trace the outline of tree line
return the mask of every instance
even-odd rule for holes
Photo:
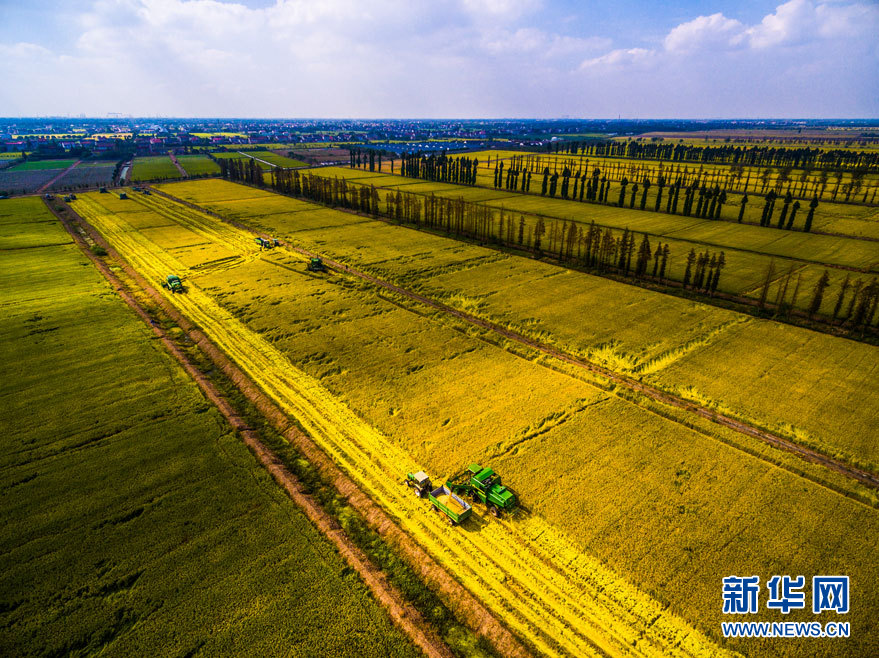
[[[747,147],[728,145],[702,146],[689,144],[654,142],[604,140],[600,141],[582,141],[551,142],[546,145],[547,152],[639,159],[720,164],[736,164],[758,166],[790,166],[794,168],[808,167],[834,169],[862,169],[868,172],[879,172],[879,151],[856,151],[839,149],[825,150],[820,148],[800,147],[754,146]]]
[[[669,261],[671,252],[668,244],[659,242],[653,247],[649,235],[641,233],[640,242],[636,233],[627,229],[622,232],[596,226],[594,221],[587,227],[573,221],[537,217],[535,222],[527,222],[524,215],[458,199],[406,192],[398,190],[385,192],[384,199],[374,185],[357,184],[337,177],[329,178],[294,170],[276,169],[271,172],[271,187],[281,193],[305,198],[325,205],[343,208],[389,219],[396,222],[445,232],[450,235],[520,249],[538,257],[549,256],[562,262],[639,279],[651,278],[661,283],[670,282]],[[686,282],[685,287],[706,292],[715,292],[724,260],[721,254],[713,256],[709,277]]]
[[[612,182],[596,165],[589,176],[588,169],[574,171],[566,165],[561,171],[551,171],[547,165],[543,171],[539,195],[577,201],[608,204],[635,209],[644,210],[719,220],[723,207],[728,201],[726,192],[718,185],[710,186],[696,178],[689,185],[685,185],[683,177],[679,175],[672,183],[662,174],[653,182],[647,176],[631,183],[625,175],[619,182],[619,187],[615,197],[611,195]],[[504,161],[495,161],[494,188],[518,189],[518,179],[522,177],[522,192],[530,192],[530,172],[514,159],[504,175]],[[783,198],[783,207],[776,228],[792,230],[801,204],[789,193]],[[760,226],[773,226],[773,216],[778,195],[771,190],[764,198],[764,206]],[[813,197],[802,229],[807,232],[811,231],[815,210],[820,203]],[[742,223],[749,196],[742,195],[737,222]],[[648,202],[648,192],[654,184],[657,191],[651,208]]]
[[[719,184],[726,191],[747,194],[752,191],[763,195],[771,188],[779,195],[789,191],[793,196],[803,198],[817,197],[823,201],[829,189],[830,201],[870,203],[875,203],[879,186],[876,181],[866,181],[863,168],[850,172],[845,182],[846,174],[843,170],[830,171],[823,169],[816,171],[807,165],[795,171],[792,166],[783,166],[776,169],[767,166],[762,169],[738,164],[706,168],[702,164],[692,169],[686,165],[659,162],[656,166],[634,160],[593,160],[593,166],[601,167],[609,180],[619,181],[625,176],[632,178],[665,176],[666,178],[681,177],[686,186],[696,178],[710,185]],[[579,171],[589,168],[590,158],[543,156],[536,154],[516,154],[509,158],[511,168],[539,174],[546,166],[556,172],[565,167]],[[502,159],[499,153],[496,157],[495,166]],[[491,155],[487,164],[491,168]],[[835,181],[831,183],[831,172]]]
[[[269,184],[276,192],[304,198],[328,206],[338,207],[388,219],[397,223],[444,232],[450,235],[518,249],[539,257],[547,256],[602,273],[606,272],[665,284],[676,282],[686,289],[709,295],[717,292],[726,261],[725,252],[697,252],[692,248],[687,255],[681,279],[671,277],[669,260],[671,255],[670,244],[657,241],[655,248],[649,236],[625,229],[621,233],[610,228],[597,226],[593,220],[587,227],[572,221],[538,217],[530,223],[523,214],[457,199],[393,190],[382,195],[374,185],[357,184],[337,177],[330,178],[291,169],[276,168],[271,171]],[[830,321],[855,329],[871,329],[879,309],[879,283],[875,278],[866,284],[847,275],[840,287]],[[800,295],[802,274],[793,282],[794,267],[779,281],[775,302],[776,313],[789,316]],[[254,166],[242,160],[229,160],[222,174],[227,178],[267,186],[262,177],[253,178]],[[825,270],[813,289],[807,312],[809,319],[819,313],[830,285],[829,273]],[[758,306],[766,308],[770,287],[776,280],[775,262],[770,261]]]
[[[830,323],[861,331],[872,329],[879,307],[879,283],[876,278],[866,283],[860,279],[852,282],[851,275],[847,273],[844,279],[840,282],[832,312],[829,315]],[[776,280],[777,271],[774,260],[768,264],[758,304],[759,308],[766,309],[772,284],[776,283],[776,292],[774,301],[775,315],[783,315],[788,318],[792,310],[796,305],[801,289],[802,273],[798,273],[794,282],[795,265],[791,265],[786,273]],[[811,319],[820,312],[831,286],[829,272],[825,269],[812,289],[809,304],[805,307],[807,317]]]

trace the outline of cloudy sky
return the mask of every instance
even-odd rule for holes
[[[0,116],[71,115],[105,116],[112,111],[137,116],[352,117],[583,117],[587,118],[820,117],[879,117],[879,2],[792,0],[783,4],[758,0],[639,0],[215,0],[0,0]]]

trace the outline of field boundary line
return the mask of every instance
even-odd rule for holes
[[[36,194],[42,194],[70,171],[78,166],[82,160],[78,159],[72,164],[68,167],[63,170],[57,175],[53,178],[47,182],[34,192]]]
[[[505,657],[524,658],[532,655],[531,651],[472,594],[441,566],[413,539],[403,532],[393,519],[370,498],[303,432],[196,326],[166,301],[103,237],[90,223],[65,204],[65,206],[94,243],[104,248],[126,273],[189,337],[293,447],[300,452],[383,539],[395,546],[420,577],[434,588],[458,615],[459,621],[490,641],[497,651]],[[426,625],[419,611],[406,602],[384,575],[363,554],[362,561],[371,571],[372,583],[382,591],[394,592],[396,597],[388,600],[399,608],[396,615],[389,609],[393,619],[420,648],[433,658],[449,658],[453,655],[439,637],[431,639],[432,630],[422,630],[419,625]],[[289,475],[292,490],[283,482],[278,480],[292,498],[294,492],[306,498],[298,481],[269,449],[256,439],[261,451],[254,453],[277,480],[276,473]],[[126,293],[117,277],[84,245],[83,239],[64,217],[50,207],[83,251],[96,265],[124,300]],[[347,541],[355,551],[360,551],[332,518],[328,517],[330,534],[325,535],[333,541]],[[132,298],[133,308],[158,336],[160,330]],[[233,410],[234,427],[242,432],[249,429]],[[194,374],[187,369],[198,384],[199,378],[210,384],[196,369]],[[373,587],[356,564],[352,564],[369,587]],[[410,633],[410,627],[419,633],[424,644]],[[376,592],[376,596],[384,603],[384,599]]]
[[[613,371],[581,357],[577,357],[558,348],[525,336],[510,329],[459,310],[420,294],[383,280],[357,269],[297,246],[285,245],[286,248],[309,258],[319,256],[328,267],[354,276],[452,316],[471,324],[537,350],[571,365],[584,369],[663,404],[675,407],[702,417],[717,424],[757,439],[775,447],[792,453],[809,462],[821,465],[873,489],[879,489],[879,476],[850,465],[778,435],[633,378]],[[160,190],[155,190],[159,195],[213,217],[241,229],[268,239],[269,235]]]

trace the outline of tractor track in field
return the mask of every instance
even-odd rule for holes
[[[227,374],[251,401],[261,395],[254,385],[228,361],[216,347],[209,343],[199,331],[180,322],[183,317],[173,317],[176,313],[147,282],[140,277],[96,232],[75,213],[87,235],[80,233],[70,220],[50,206],[50,211],[59,219],[75,243],[122,299],[151,330],[167,351],[183,368],[241,438],[262,465],[315,526],[335,547],[347,564],[354,569],[397,626],[430,658],[453,658],[454,654],[418,611],[354,543],[335,519],[326,512],[315,499],[305,492],[305,487],[272,451],[263,444],[257,432],[251,429],[205,374],[201,372],[155,322],[106,264],[90,250],[86,237],[105,248],[109,254],[123,269],[189,336],[209,358]],[[285,434],[297,432],[278,409],[267,409],[273,414],[267,416],[275,425],[286,429]],[[355,490],[352,482],[349,496]],[[272,405],[266,398],[265,405]]]
[[[400,484],[400,476],[416,462],[403,447],[367,423],[315,379],[297,368],[284,354],[222,306],[194,282],[184,296],[155,291],[175,311],[171,317],[217,352],[218,364],[230,367],[230,379],[241,384],[261,413],[283,431],[283,435],[318,469],[381,536],[390,542],[420,575],[472,629],[492,642],[502,656],[524,656],[533,651],[549,655],[594,656],[692,657],[729,655],[711,639],[648,594],[631,585],[538,516],[525,514],[508,522],[473,516],[464,529],[450,530],[447,522]],[[120,216],[102,206],[99,195],[87,195],[74,203],[85,224],[100,229],[100,246],[112,243],[132,270],[155,281],[170,271],[188,271],[171,253],[145,236]],[[238,229],[157,197],[139,198],[142,205],[221,245],[261,259],[251,231]]]
[[[463,321],[539,351],[563,362],[586,370],[660,403],[684,410],[745,435],[755,438],[774,447],[794,454],[806,461],[817,464],[845,476],[873,489],[879,489],[879,476],[840,461],[778,435],[699,404],[690,401],[633,378],[616,372],[547,344],[527,337],[512,330],[459,310],[415,292],[383,280],[357,269],[296,246],[283,245],[288,249],[309,258],[319,256],[328,267],[360,278],[373,284],[455,317]],[[155,193],[174,202],[211,216],[247,232],[266,238],[272,237],[267,234],[202,207],[154,188]]]

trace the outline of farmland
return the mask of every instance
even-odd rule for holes
[[[0,192],[5,192],[9,194],[30,194],[37,190],[55,177],[64,170],[49,169],[18,171],[7,169],[0,171]]]
[[[522,220],[526,246],[535,244],[532,237],[539,222],[546,224],[550,253],[557,252],[553,236],[562,234],[566,222],[575,222],[586,232],[591,223],[617,231],[617,237],[626,229],[649,237],[654,246],[658,240],[670,247],[668,278],[683,281],[689,250],[700,252],[706,248],[714,253],[724,252],[726,265],[718,289],[731,294],[758,297],[771,262],[777,277],[793,267],[796,272],[802,272],[807,282],[815,282],[826,265],[834,288],[850,272],[867,280],[879,269],[879,242],[868,240],[767,229],[755,226],[576,202],[481,188],[422,181],[397,176],[330,167],[314,171],[323,179],[344,178],[349,184],[374,186],[381,190],[409,192],[421,199],[436,197],[452,200],[459,199],[492,209],[493,236],[509,244],[514,244],[512,223]],[[806,288],[798,298],[796,306],[804,309],[811,300],[811,288]],[[828,294],[820,310],[830,315],[832,304]],[[503,215],[507,218],[509,233],[500,236]]]
[[[218,174],[220,170],[218,165],[206,155],[180,155],[176,158],[189,176],[196,176],[214,174]]]
[[[17,164],[10,168],[10,171],[36,171],[56,169],[64,169],[72,165],[76,161],[71,159],[64,159],[62,160],[30,160]]]
[[[105,652],[117,655],[280,653],[295,647],[302,656],[326,651],[336,655],[411,656],[418,655],[329,544],[273,482],[181,368],[150,337],[150,332],[120,301],[37,198],[5,201],[0,208],[2,275],[2,356],[7,375],[0,385],[0,424],[4,429],[2,488],[4,492],[3,565],[0,575],[4,653],[11,655],[61,655]]]
[[[879,411],[875,397],[865,399],[857,394],[876,378],[877,348],[771,322],[751,320],[735,313],[691,301],[661,296],[619,283],[459,243],[221,181],[194,184],[178,183],[161,189],[316,251],[500,324],[541,339],[619,371],[659,379],[663,368],[695,357],[703,350],[712,349],[727,332],[734,332],[736,341],[723,341],[724,350],[712,357],[731,368],[744,367],[741,355],[773,354],[768,372],[747,373],[766,386],[760,397],[749,400],[737,384],[746,372],[731,372],[730,377],[716,378],[710,395],[686,377],[680,377],[673,385],[764,426],[789,425],[792,436],[809,437],[833,454],[841,450],[850,451],[851,460],[878,464],[870,424]],[[786,396],[790,381],[802,376],[811,371],[807,383],[814,396]],[[807,349],[784,354],[791,344],[810,345]],[[839,416],[813,406],[839,407]],[[847,423],[833,427],[833,418],[847,418]],[[564,306],[553,303],[555,299],[566,299]],[[733,395],[738,403],[728,404]]]
[[[157,180],[177,179],[181,177],[180,173],[168,156],[149,156],[135,158],[132,171],[129,176],[130,180],[134,182]]]
[[[831,568],[866,583],[876,578],[871,539],[877,524],[875,509],[834,492],[848,486],[816,467],[716,427],[688,426],[608,390],[605,383],[578,376],[518,348],[496,344],[459,326],[454,320],[340,274],[306,276],[301,256],[283,250],[261,255],[250,234],[154,196],[125,201],[91,193],[73,204],[144,275],[156,281],[168,270],[182,273],[191,290],[169,299],[208,334],[328,452],[359,485],[516,631],[545,652],[579,655],[630,650],[650,656],[688,651],[706,655],[730,648],[787,656],[791,645],[768,640],[717,647],[717,604],[720,578],[731,573],[813,573]],[[305,247],[596,357],[653,377],[714,345],[729,331],[772,324],[521,258],[217,180],[161,186],[168,191]],[[489,460],[520,493],[533,514],[505,523],[479,517],[467,532],[450,532],[424,505],[399,487],[399,474],[420,465],[439,477],[472,460]],[[863,610],[853,610],[853,624],[866,631],[845,641],[845,656],[874,652],[874,593],[864,591]],[[816,335],[827,343],[804,341],[795,358],[815,363],[827,350],[854,350],[869,365],[874,347]],[[873,376],[868,366],[851,375],[852,361],[822,364],[828,386],[812,396],[848,394],[830,389],[831,381],[856,388]],[[819,436],[828,445],[872,459],[871,446],[852,445],[846,433]],[[759,340],[779,340],[779,360],[770,373],[785,388],[784,336],[762,330]],[[780,400],[773,416],[797,420],[799,397]],[[803,533],[817,526],[826,541],[796,552]],[[875,399],[860,397],[862,416],[868,438]],[[810,653],[825,655],[838,648],[807,640]],[[751,351],[745,331],[729,349]],[[670,385],[687,385],[686,375],[678,375]],[[712,357],[735,361],[737,352]]]
[[[50,190],[76,190],[77,188],[106,186],[112,184],[115,165],[111,163],[96,163],[86,165],[82,163],[69,171],[51,185]]]
[[[276,167],[305,167],[306,163],[295,159],[286,157],[269,150],[243,150],[237,151],[218,152],[211,155],[221,159],[241,159],[252,158],[256,160],[261,168],[266,171]]]

